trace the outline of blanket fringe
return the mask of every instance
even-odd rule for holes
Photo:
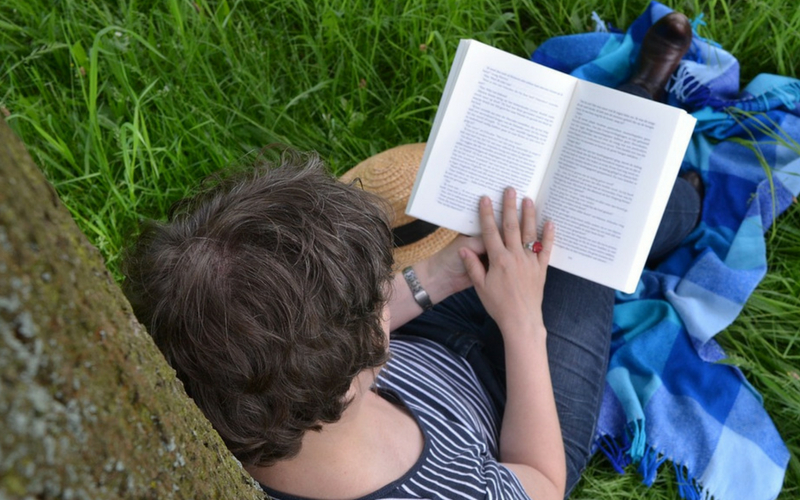
[[[625,467],[638,462],[631,457],[633,443],[632,436],[624,435],[619,439],[607,434],[597,436],[595,443],[596,447],[608,458],[615,471],[620,474],[625,474]],[[691,477],[687,467],[675,462],[671,462],[675,473],[679,496],[685,500],[713,500],[713,495],[699,484],[695,478]],[[667,456],[647,444],[638,464],[637,471],[642,477],[642,483],[649,487],[653,485],[662,465],[669,460]],[[628,427],[633,427],[633,422]]]
[[[629,453],[631,460],[635,463],[641,461],[645,453],[646,447],[646,434],[643,419],[638,419],[627,424],[627,432],[630,436],[631,443]]]
[[[704,19],[705,15],[702,11],[700,14],[690,21],[690,22],[693,32],[696,32],[698,28],[702,26],[703,27],[707,26],[707,24],[705,20]]]
[[[591,19],[595,22],[595,32],[605,33],[609,33],[608,27],[605,21],[601,18],[597,12],[593,11],[591,15]]]
[[[643,483],[649,487],[653,485],[660,467],[667,459],[665,455],[659,453],[652,447],[648,446],[642,459],[638,467],[638,471],[643,479]]]
[[[709,104],[711,100],[711,95],[710,90],[699,82],[687,65],[681,63],[677,71],[668,82],[666,90],[680,102],[685,106],[691,108],[701,108]]]
[[[645,454],[646,448],[644,425],[644,420],[636,420],[627,424],[627,432],[619,439],[613,437],[609,435],[597,435],[596,444],[599,448],[607,457],[616,471],[622,475],[624,472],[624,468],[633,463],[640,463]]]
[[[688,101],[691,94],[699,85],[696,79],[685,65],[680,64],[676,73],[669,81],[666,88],[667,91],[675,96],[679,101],[684,102]]]
[[[673,462],[673,466],[677,479],[680,497],[687,500],[709,500],[711,497],[710,493],[702,488],[693,478],[689,477],[689,472],[686,467]]]
[[[690,21],[694,35],[698,39],[714,47],[721,48],[721,44],[713,40],[705,38],[699,35],[698,34],[698,28],[708,26],[704,18],[705,17],[704,13],[700,13],[699,15]]]
[[[800,83],[794,81],[793,83],[774,88],[772,92],[776,98],[778,98],[787,109],[792,110],[796,108],[800,99]]]
[[[596,445],[610,461],[612,466],[617,473],[624,474],[625,467],[631,463],[629,456],[627,452],[630,448],[630,444],[621,442],[609,435],[604,434],[598,436],[596,440]]]

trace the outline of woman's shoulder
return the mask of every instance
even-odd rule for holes
[[[381,372],[376,383],[377,387],[394,391],[412,411],[419,415],[421,419],[433,426],[457,426],[474,435],[487,445],[490,453],[496,452],[499,423],[499,416],[486,391],[469,364],[462,358],[436,342],[416,337],[403,337],[392,340],[390,347],[392,355],[390,360]]]
[[[443,413],[431,412],[408,401],[395,390],[379,388],[377,393],[390,402],[409,411],[422,432],[424,441],[423,450],[417,462],[404,477],[365,500],[396,498],[419,498],[442,499],[456,498],[471,499],[495,498],[514,499],[527,499],[524,489],[512,472],[497,461],[495,448],[486,432],[481,432],[473,426],[449,419]]]

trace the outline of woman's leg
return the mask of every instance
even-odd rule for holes
[[[543,305],[543,315],[548,334],[547,341],[550,371],[567,460],[567,481],[566,490],[567,496],[578,481],[591,455],[597,421],[603,396],[610,345],[614,299],[614,291],[609,288],[554,268],[549,268],[545,287]]]
[[[652,261],[660,259],[680,244],[683,240],[696,226],[699,220],[702,206],[701,193],[685,179],[679,176],[675,183],[648,257]]]
[[[603,395],[610,346],[614,298],[613,290],[551,267],[548,272],[544,294],[543,309],[545,324],[548,331],[548,354],[553,387],[564,441],[568,471],[566,493],[570,492],[577,482],[591,455]],[[696,225],[700,212],[700,196],[688,182],[679,178],[673,190],[650,252],[650,259],[660,258],[675,248]]]

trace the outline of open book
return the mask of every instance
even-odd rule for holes
[[[514,186],[520,198],[527,195],[536,202],[539,231],[546,219],[555,222],[556,237],[550,265],[627,293],[635,290],[696,122],[686,111],[578,79],[472,40],[460,41],[406,211],[409,215],[466,234],[479,235],[478,203],[481,195],[491,196],[499,219],[503,189]]]

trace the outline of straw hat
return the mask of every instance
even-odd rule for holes
[[[395,246],[394,250],[395,270],[400,270],[407,266],[424,259],[446,246],[456,237],[458,233],[414,218],[405,214],[405,210],[425,148],[425,142],[398,146],[375,155],[363,161],[342,175],[339,179],[347,184],[359,178],[364,190],[380,195],[388,201],[393,210],[392,223]]]

